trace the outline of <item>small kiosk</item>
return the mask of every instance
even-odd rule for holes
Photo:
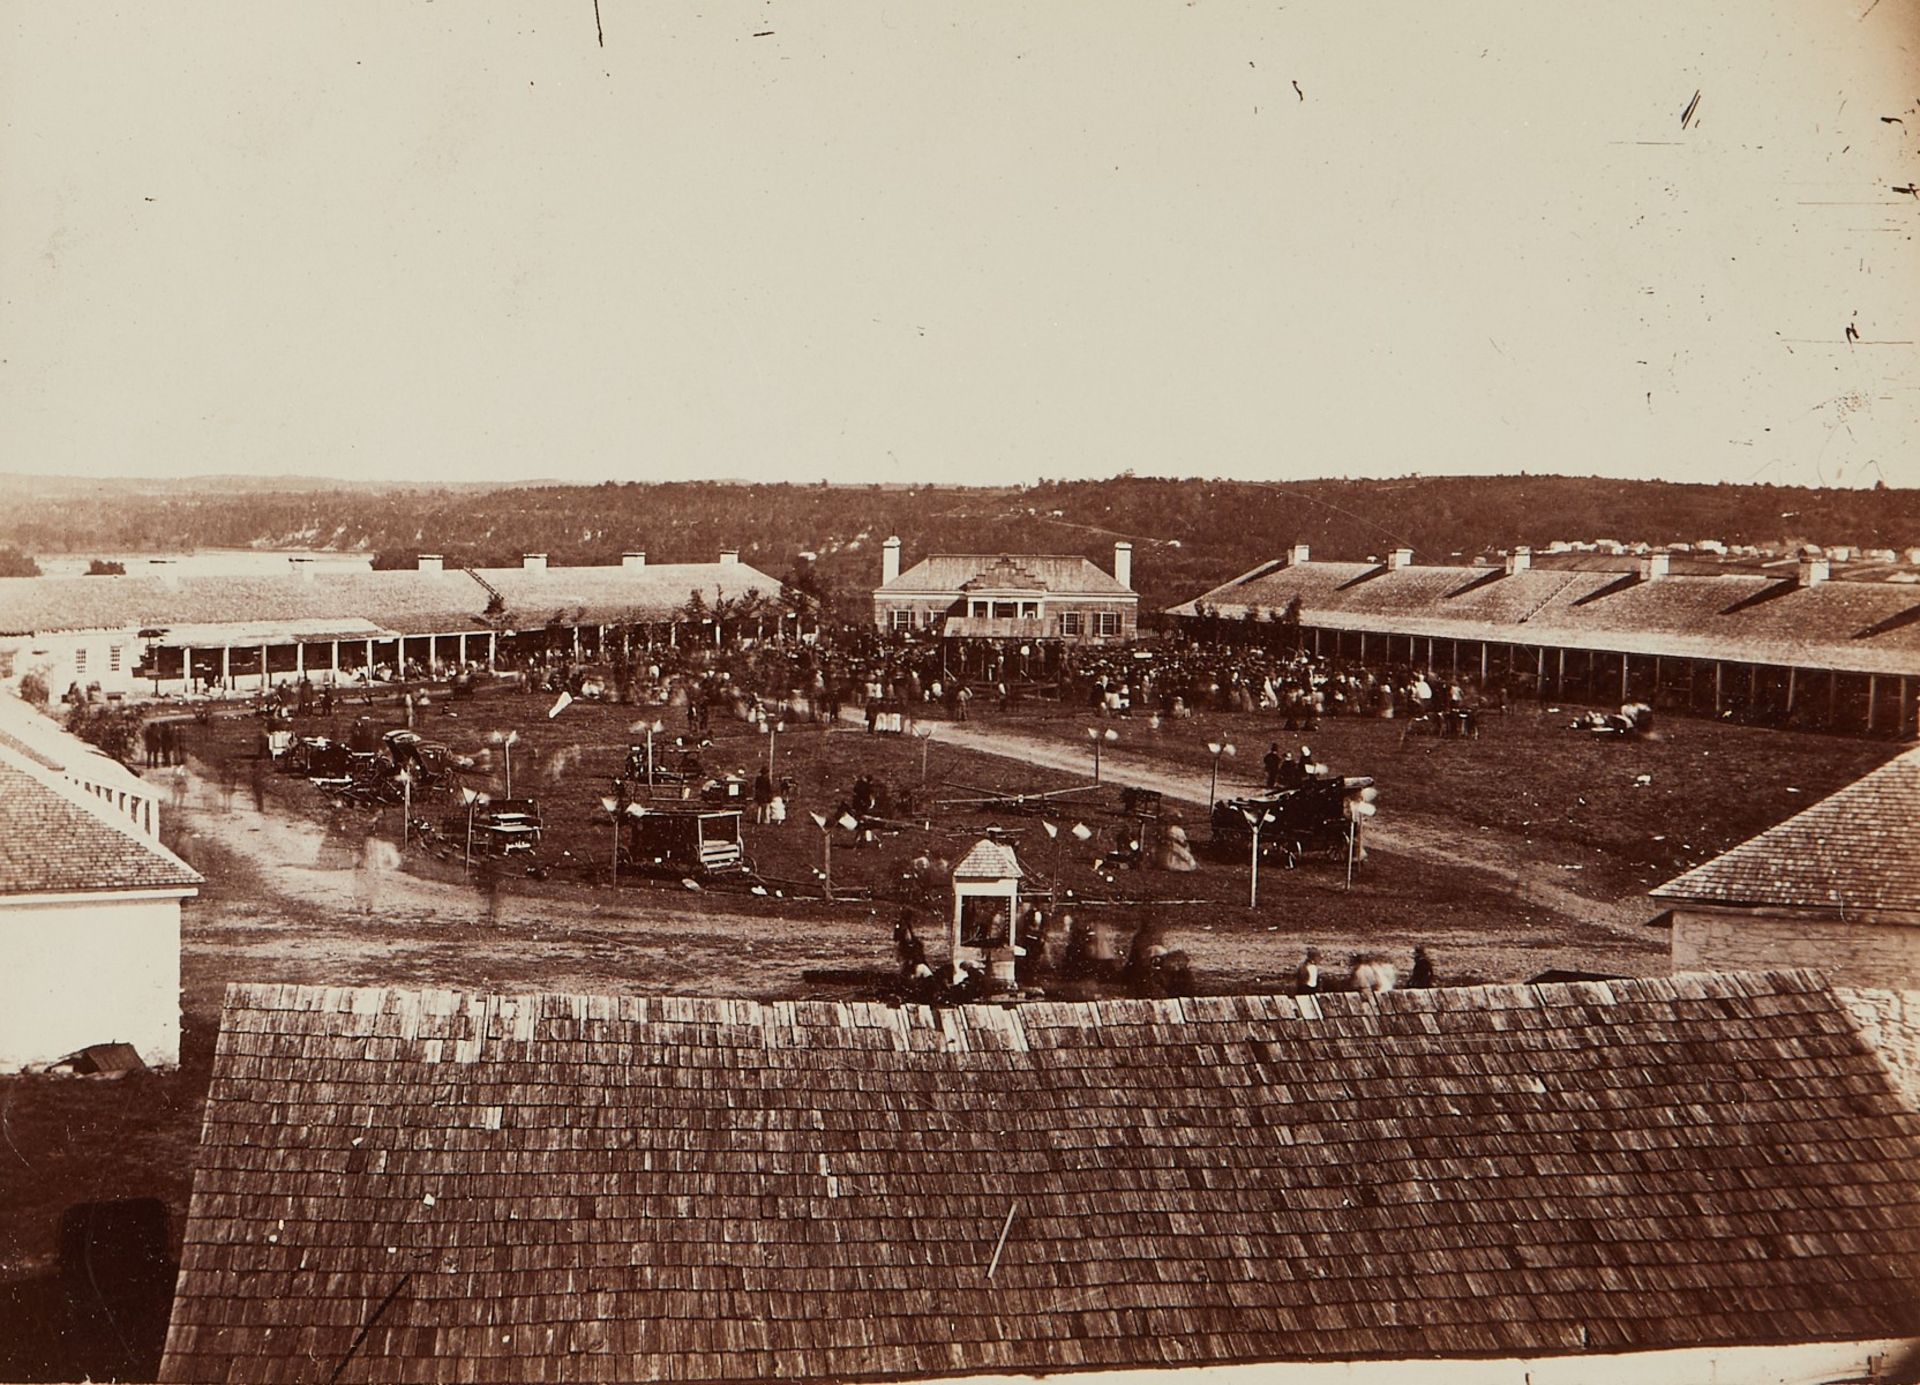
[[[993,989],[1012,989],[1016,984],[1016,928],[1019,915],[1019,890],[1023,872],[1011,845],[988,837],[977,843],[953,869],[953,908],[950,935],[953,964],[980,966]]]

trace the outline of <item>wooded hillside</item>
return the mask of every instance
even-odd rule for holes
[[[1920,489],[1820,490],[1764,486],[1709,486],[1554,477],[1443,478],[1252,483],[1122,477],[1011,488],[609,483],[591,487],[551,485],[501,489],[238,488],[209,477],[204,487],[130,482],[38,489],[29,478],[10,478],[11,501],[0,514],[0,540],[31,554],[245,546],[333,548],[373,552],[382,565],[405,565],[420,551],[444,552],[450,563],[513,564],[523,550],[547,551],[555,564],[612,562],[626,549],[645,549],[658,561],[708,559],[725,546],[774,576],[785,576],[801,553],[818,553],[820,575],[845,593],[865,592],[878,581],[880,541],[898,533],[909,564],[930,551],[1080,552],[1106,568],[1116,538],[1135,543],[1135,583],[1150,611],[1184,600],[1303,541],[1321,558],[1362,559],[1405,544],[1424,560],[1449,561],[1513,544],[1599,538],[1654,542],[1816,543],[1897,548],[1920,543]]]

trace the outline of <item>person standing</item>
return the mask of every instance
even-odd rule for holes
[[[1415,946],[1413,954],[1413,961],[1408,981],[1409,989],[1428,989],[1434,985],[1434,971],[1431,958],[1423,946]]]
[[[1269,791],[1277,789],[1280,784],[1283,759],[1277,742],[1273,742],[1263,758],[1263,765],[1266,776],[1266,786]]]

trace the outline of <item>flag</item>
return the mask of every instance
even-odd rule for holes
[[[556,717],[574,700],[571,693],[562,691],[548,713],[548,720]]]
[[[809,812],[809,815],[815,823],[819,830],[826,831],[828,827],[828,819],[822,814]]]
[[[851,814],[844,814],[838,819],[839,825],[849,831],[857,830],[860,825],[859,820]]]
[[[1053,823],[1042,821],[1041,825],[1050,839],[1056,839],[1058,835],[1058,829]]]
[[[1092,838],[1095,833],[1083,823],[1076,823],[1071,830],[1073,837],[1083,842]]]

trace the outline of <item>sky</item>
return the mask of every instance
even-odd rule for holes
[[[1920,0],[1481,0],[1236,4],[1213,0],[914,0],[599,0],[549,0],[446,0],[49,5],[12,2],[0,19],[0,433],[8,471],[79,476],[277,474],[444,481],[737,479],[1001,483],[1122,473],[1261,479],[1516,472],[1793,484],[1920,485]]]

